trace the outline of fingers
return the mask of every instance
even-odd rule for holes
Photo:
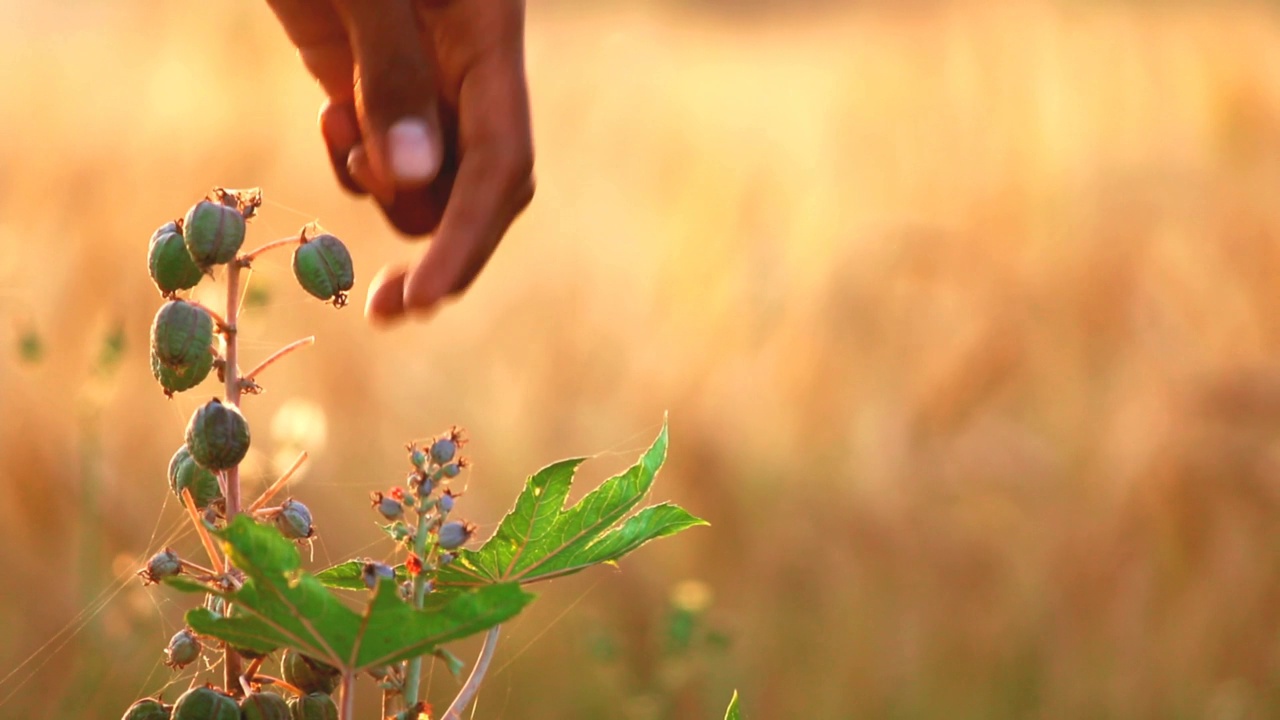
[[[484,266],[514,219],[529,203],[534,192],[532,139],[522,55],[518,52],[488,56],[464,78],[459,97],[459,143],[463,149],[460,168],[441,221],[440,228],[426,255],[405,277],[403,301],[405,312],[422,312],[432,309],[442,298],[465,290]]]
[[[443,154],[436,107],[436,89],[432,65],[423,45],[420,28],[412,0],[334,0],[346,29],[357,73],[354,100],[370,171],[381,187],[419,188],[434,178],[439,169]]]

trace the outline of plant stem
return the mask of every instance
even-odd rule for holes
[[[238,409],[241,396],[241,380],[238,367],[238,316],[239,312],[241,259],[237,258],[227,264],[227,276],[226,313],[223,332],[226,342],[225,365],[224,369],[226,402]],[[240,493],[239,470],[238,464],[226,471],[226,517],[229,523],[240,513]],[[227,693],[234,693],[239,686],[239,677],[241,673],[240,657],[229,644],[225,644],[224,657],[224,683]]]
[[[240,262],[247,264],[251,262],[260,255],[275,248],[282,247],[292,244],[300,244],[303,240],[303,235],[279,239],[267,243],[251,251],[240,258]]]
[[[259,374],[283,357],[297,350],[315,343],[315,336],[310,336],[295,341],[283,347],[264,360],[257,366],[243,376],[243,380],[247,382],[253,382],[257,376]]]
[[[182,501],[212,563],[215,574],[220,576],[224,574],[225,570],[222,559],[200,517],[191,494],[189,488],[182,488]]]
[[[460,720],[461,714],[466,708],[482,682],[489,666],[495,651],[501,625],[491,628],[486,635],[482,649],[474,667],[465,684],[440,720]]]
[[[308,452],[302,451],[298,457],[287,471],[270,486],[265,490],[261,496],[247,507],[246,511],[252,513],[260,509],[275,496],[308,458]]]
[[[420,655],[409,660],[403,694],[405,707],[411,707],[418,702],[423,659]],[[431,523],[429,514],[424,511],[418,515],[416,533],[414,539],[414,552],[418,558],[425,560],[426,543]],[[424,577],[421,573],[413,579],[413,600],[415,609],[422,609],[424,602],[426,585]]]
[[[355,674],[350,672],[344,672],[342,676],[341,687],[342,702],[340,710],[340,720],[352,720],[354,713],[354,698]]]

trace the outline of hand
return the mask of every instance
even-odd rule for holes
[[[374,321],[431,311],[443,298],[465,291],[481,270],[516,217],[533,196],[533,152],[523,54],[524,0],[268,0],[310,72],[318,79],[328,97],[320,113],[321,130],[336,176],[350,192],[373,195],[391,223],[402,233],[418,236],[436,232],[430,247],[413,268],[391,267],[382,269],[372,281],[365,312]]]

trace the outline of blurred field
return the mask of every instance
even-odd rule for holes
[[[315,561],[386,551],[362,508],[366,495],[401,478],[403,442],[461,423],[475,440],[466,514],[490,530],[531,470],[563,456],[601,451],[584,482],[624,467],[670,413],[674,444],[657,488],[714,525],[650,547],[620,568],[559,580],[510,632],[474,717],[682,720],[718,717],[732,688],[741,688],[748,718],[1259,718],[1280,716],[1280,28],[1276,4],[1060,2],[876,2],[746,17],[666,6],[531,4],[529,57],[539,155],[539,196],[470,295],[426,325],[375,334],[354,307],[337,313],[291,288],[286,256],[261,263],[252,280],[269,298],[246,318],[246,362],[313,331],[318,345],[270,373],[247,411],[259,438],[249,477],[266,480],[290,432],[265,430],[290,398],[318,403],[327,426],[310,472],[293,492],[313,505],[323,536]],[[135,2],[47,4],[15,0],[0,12],[0,426],[0,701],[0,717],[111,718],[171,677],[158,658],[184,607],[173,594],[112,581],[181,524],[162,477],[189,413],[215,386],[167,402],[151,382],[144,343],[158,300],[143,270],[147,236],[214,185],[262,185],[269,201],[253,231],[260,241],[286,235],[314,217],[351,242],[362,275],[419,249],[394,241],[375,211],[335,190],[312,122],[319,97],[263,6]],[[712,593],[698,627],[728,638],[673,651],[670,594],[688,578]],[[115,373],[95,371],[104,336],[122,327],[125,353]],[[84,627],[4,677],[86,608]],[[30,332],[42,338],[43,360],[24,363],[17,348]],[[451,683],[439,674],[431,687],[443,699]],[[685,603],[706,601],[686,584]]]

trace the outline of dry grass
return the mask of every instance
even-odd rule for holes
[[[671,411],[674,445],[659,491],[709,518],[715,527],[649,549],[622,569],[563,581],[515,628],[476,717],[707,718],[738,685],[751,718],[1262,718],[1280,713],[1280,292],[1280,24],[1274,4],[998,2],[859,9],[741,23],[666,10],[532,11],[530,57],[540,155],[538,199],[473,292],[429,325],[374,335],[353,310],[335,314],[292,290],[280,258],[257,273],[273,302],[250,315],[249,357],[315,331],[318,346],[270,378],[248,413],[262,428],[287,398],[307,397],[325,410],[329,436],[298,495],[314,503],[325,537],[316,558],[378,552],[367,516],[342,512],[401,474],[400,442],[460,422],[476,440],[467,512],[491,528],[527,471],[556,457],[606,448],[590,479],[624,464]],[[43,334],[49,355],[35,367],[0,352],[0,676],[111,585],[112,559],[154,549],[153,520],[164,501],[162,470],[189,412],[206,392],[168,402],[151,386],[143,344],[156,299],[141,269],[146,236],[212,185],[262,185],[271,199],[255,231],[267,240],[316,217],[353,244],[362,273],[407,254],[370,210],[334,190],[311,122],[317,98],[263,7],[136,2],[61,10],[22,1],[0,12],[0,129],[0,340],[10,349],[29,327]],[[129,699],[164,683],[157,655],[182,610],[170,595],[127,586],[26,686],[0,681],[4,716],[52,717],[51,697],[64,717],[115,718]],[[709,620],[734,637],[727,653],[673,666],[653,650],[669,583],[697,576],[716,593]],[[107,381],[90,372],[103,332],[119,322],[130,340],[120,372]],[[253,476],[268,476],[281,439],[263,431]],[[592,661],[588,634],[611,634],[623,660]]]

